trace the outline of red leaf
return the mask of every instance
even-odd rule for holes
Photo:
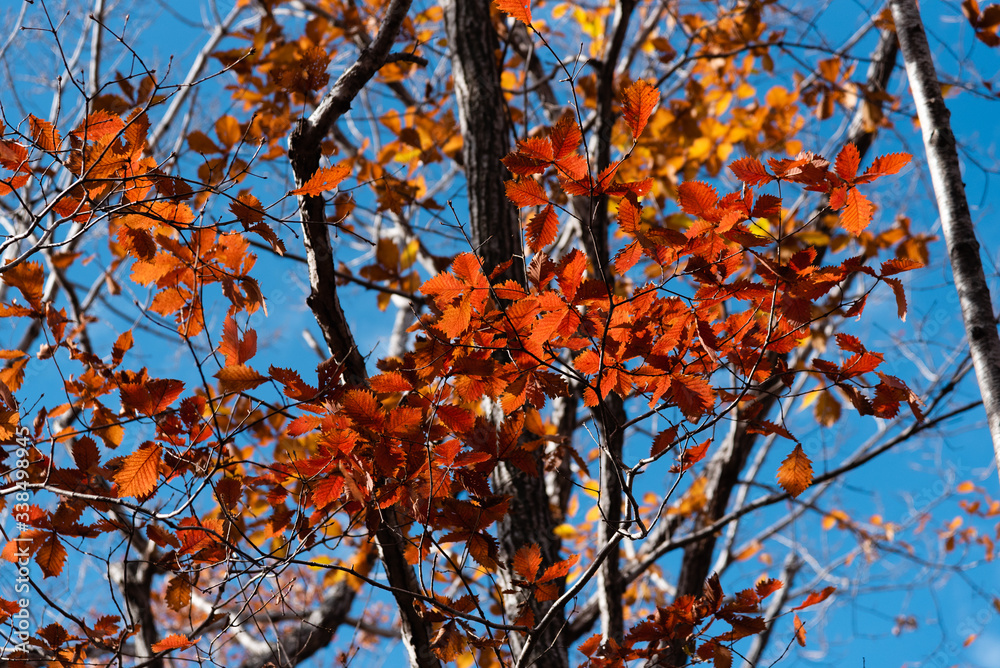
[[[793,611],[797,611],[819,603],[825,600],[836,591],[836,587],[832,586],[828,586],[819,592],[812,592],[807,597],[799,606],[792,608]]]
[[[351,168],[349,163],[345,161],[331,167],[318,169],[314,175],[299,188],[289,192],[289,195],[293,195],[316,196],[324,192],[334,189],[350,174]]]
[[[527,225],[528,246],[533,252],[537,252],[550,244],[555,240],[558,229],[558,216],[551,205],[547,205],[544,209],[533,216]]]
[[[755,590],[759,598],[762,599],[779,590],[783,587],[782,581],[771,578],[769,579],[760,581],[756,586]]]
[[[847,143],[836,158],[835,165],[835,171],[840,178],[847,182],[853,182],[857,174],[860,160],[860,155],[856,146],[852,143]]]
[[[527,25],[531,25],[531,17],[530,0],[495,0],[497,8],[514,18],[521,21]]]
[[[768,183],[774,180],[774,177],[768,173],[766,168],[758,159],[749,156],[741,159],[737,160],[730,164],[730,169],[740,181],[750,186],[755,186]]]
[[[645,127],[650,116],[659,102],[659,91],[643,79],[637,80],[625,90],[622,111],[625,122],[632,132],[633,139],[637,140]]]
[[[674,426],[659,433],[654,439],[651,449],[650,456],[654,457],[662,453],[675,443],[678,428]]]
[[[624,275],[642,258],[643,250],[641,245],[637,240],[630,243],[616,254],[613,261],[616,269],[619,275]]]
[[[777,476],[780,486],[795,498],[812,483],[813,474],[811,463],[801,446],[797,444],[795,448],[784,461],[778,470]]]
[[[511,201],[520,208],[537,205],[539,206],[548,204],[548,198],[546,193],[534,179],[526,178],[519,181],[509,181],[505,182],[506,194]]]
[[[671,390],[677,405],[689,420],[695,420],[711,407],[713,403],[713,397],[711,385],[702,377],[684,374],[671,374]]]
[[[703,183],[694,181],[683,182],[678,187],[678,197],[681,208],[685,213],[709,220],[714,219],[713,212],[718,201],[718,196],[713,188]]]

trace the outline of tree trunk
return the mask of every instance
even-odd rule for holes
[[[891,0],[890,5],[918,116],[956,289],[958,293],[966,333],[993,443],[995,461],[1000,465],[1000,339],[997,332],[996,319],[979,252],[980,248],[968,206],[954,137],[950,124],[950,113],[944,102],[922,22],[914,0]]]

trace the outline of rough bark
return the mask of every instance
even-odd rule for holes
[[[994,311],[980,256],[980,249],[967,201],[954,136],[950,124],[950,113],[944,101],[918,8],[913,0],[891,0],[890,5],[923,137],[928,166],[931,175],[956,289],[959,299],[966,333],[993,443],[995,461],[1000,463],[1000,343]]]
[[[450,0],[444,3],[446,29],[451,50],[452,75],[463,141],[463,158],[468,199],[470,232],[475,250],[481,257],[488,274],[500,264],[514,257],[508,276],[522,283],[524,274],[520,228],[516,210],[506,197],[504,182],[508,176],[500,161],[510,150],[510,130],[500,83],[500,71],[497,63],[498,37],[490,19],[490,3],[486,0]]]
[[[482,259],[487,273],[510,258],[514,260],[506,276],[520,282],[524,280],[523,250],[517,213],[507,198],[504,183],[509,176],[500,161],[510,150],[510,132],[496,59],[499,41],[490,17],[490,0],[451,0],[444,3],[446,28],[449,40],[456,100],[463,140],[463,157],[468,196],[469,224],[473,246]],[[521,546],[540,545],[544,565],[558,561],[561,542],[553,531],[555,526],[546,487],[541,456],[535,455],[538,475],[530,475],[505,461],[499,464],[493,478],[497,493],[511,497],[509,512],[497,526],[501,562],[510,563]],[[522,659],[529,663],[556,667],[569,665],[568,651],[560,636],[564,614],[559,610],[555,619],[534,636],[530,651]],[[509,637],[510,649],[515,657],[521,656],[527,636],[513,633]],[[504,605],[508,616],[516,615],[523,601],[519,595],[506,595]],[[531,601],[533,613],[538,620],[550,609],[552,603]],[[505,590],[515,590],[507,572],[500,570],[499,585]]]

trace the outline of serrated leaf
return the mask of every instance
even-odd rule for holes
[[[755,186],[768,183],[775,179],[767,170],[765,165],[756,158],[748,156],[733,162],[729,165],[730,169],[739,180],[749,186]]]
[[[241,364],[230,366],[226,366],[213,375],[220,381],[220,389],[224,392],[242,392],[254,388],[267,381],[267,377],[260,374],[255,370],[248,366]]]
[[[158,480],[162,449],[160,444],[148,442],[124,459],[123,465],[119,471],[115,474],[114,479],[118,486],[118,498],[131,497],[142,497],[151,493],[156,487]]]
[[[870,201],[854,187],[847,190],[846,205],[840,217],[841,226],[853,235],[858,235],[871,223],[873,212],[873,207]]]
[[[862,176],[856,179],[856,183],[864,183],[872,181],[882,176],[894,174],[898,172],[910,162],[912,158],[911,154],[903,153],[894,153],[877,157]]]
[[[540,185],[533,179],[529,178],[525,178],[518,181],[505,181],[506,194],[509,200],[520,208],[531,206],[540,206],[548,204],[548,199],[547,195]]]
[[[622,105],[622,110],[624,121],[631,131],[634,140],[638,139],[646,125],[650,116],[655,109],[659,101],[659,91],[643,79],[638,79],[625,90]]]
[[[783,489],[794,497],[802,493],[812,483],[813,473],[811,463],[801,446],[797,444],[793,450],[778,469],[777,476],[779,483]]]
[[[533,216],[527,225],[527,235],[528,245],[532,252],[537,252],[551,244],[556,238],[559,222],[558,217],[552,205],[549,205]]]
[[[289,192],[290,195],[317,196],[322,193],[336,188],[350,173],[351,168],[349,163],[345,161],[338,164],[332,167],[318,169],[314,175],[299,188]]]
[[[496,7],[514,18],[521,21],[526,25],[531,25],[531,15],[530,0],[495,0]]]
[[[46,578],[60,575],[66,560],[67,552],[55,533],[50,533],[40,547],[35,556],[36,563],[38,564]]]
[[[860,161],[860,155],[856,146],[852,143],[846,144],[837,157],[835,163],[835,171],[840,178],[847,182],[852,182],[855,180]]]
[[[51,123],[45,120],[38,118],[30,114],[28,118],[30,131],[34,142],[38,147],[44,151],[56,151],[61,141],[57,128]]]
[[[535,582],[537,573],[542,561],[541,551],[539,545],[533,544],[525,545],[518,549],[513,562],[514,571],[523,579],[529,582]]]

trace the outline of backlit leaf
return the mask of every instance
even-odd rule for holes
[[[124,459],[123,467],[115,474],[114,479],[118,486],[118,494],[120,498],[131,496],[136,497],[142,497],[151,493],[156,487],[162,450],[161,446],[156,443],[148,442]]]
[[[181,650],[189,648],[195,645],[198,639],[190,640],[185,636],[176,634],[172,634],[161,640],[153,644],[151,648],[154,652],[165,652],[179,649]]]
[[[351,168],[348,162],[342,162],[332,167],[318,169],[314,175],[299,188],[289,192],[290,195],[317,196],[322,193],[334,189],[350,174]]]
[[[224,392],[242,392],[258,386],[268,380],[267,376],[263,376],[253,369],[248,366],[241,364],[227,366],[219,370],[213,376],[219,380],[220,389]]]
[[[527,25],[531,24],[531,15],[530,0],[495,0],[497,8],[514,18],[521,21]]]
[[[849,182],[853,182],[857,174],[860,160],[860,155],[856,146],[852,143],[847,143],[836,158],[835,165],[835,170],[838,176],[845,181]]]
[[[649,118],[659,102],[659,91],[643,79],[638,79],[624,91],[624,98],[622,102],[622,112],[626,125],[630,128],[634,140],[638,139],[646,125]]]
[[[505,187],[507,196],[514,204],[520,208],[531,206],[539,206],[548,204],[548,198],[545,192],[539,184],[533,178],[525,178],[518,181],[505,181]]]
[[[740,181],[750,186],[755,186],[768,183],[774,180],[773,176],[767,172],[765,165],[755,158],[748,156],[733,162],[729,165],[730,169]]]
[[[783,489],[794,497],[796,497],[812,484],[813,473],[811,463],[801,446],[798,443],[778,469],[777,476],[779,483]]]

